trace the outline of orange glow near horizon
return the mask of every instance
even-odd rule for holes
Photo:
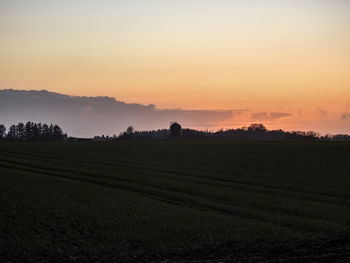
[[[350,3],[344,0],[300,1],[255,0],[217,1],[180,0],[175,3],[169,0],[132,1],[123,4],[110,1],[84,1],[53,3],[38,0],[32,5],[20,0],[6,1],[0,3],[0,89],[45,89],[71,95],[100,96],[110,96],[122,101],[146,104],[154,104],[159,108],[206,109],[245,109],[250,112],[273,112],[288,113],[289,117],[252,119],[247,115],[235,116],[231,121],[222,123],[223,128],[237,127],[253,122],[261,122],[272,128],[281,128],[291,130],[313,130],[325,133],[350,133],[350,89]]]

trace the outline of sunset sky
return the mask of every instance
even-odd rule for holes
[[[127,0],[123,1],[101,0],[52,1],[42,0],[0,0],[0,89],[48,90],[71,95],[98,96],[110,96],[122,101],[156,105],[159,109],[168,108],[226,110],[242,109],[246,112],[222,123],[215,128],[235,128],[254,122],[262,122],[269,128],[281,128],[289,130],[314,130],[323,133],[350,133],[350,0]]]

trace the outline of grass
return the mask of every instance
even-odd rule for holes
[[[244,142],[204,140],[190,141],[171,141],[88,143],[0,143],[0,258],[13,262],[20,261],[36,262],[41,261],[148,261],[191,256],[209,258],[208,253],[218,253],[214,248],[230,247],[225,253],[232,254],[233,247],[252,247],[267,244],[275,244],[309,242],[316,240],[334,240],[350,235],[350,143],[304,142]]]

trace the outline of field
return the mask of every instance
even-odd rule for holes
[[[350,255],[350,143],[292,142],[244,142],[200,140],[196,141],[178,141],[120,142],[98,143],[0,143],[0,256],[1,262],[69,262],[158,261],[175,262],[204,260],[208,262],[241,260],[245,262],[266,261],[276,262],[291,261],[347,261]]]

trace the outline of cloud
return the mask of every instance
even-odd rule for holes
[[[259,112],[257,113],[252,113],[251,116],[251,120],[256,121],[266,121],[270,120],[270,121],[274,120],[278,120],[278,119],[291,116],[292,115],[288,113],[276,112]]]
[[[328,113],[327,111],[322,109],[318,107],[317,106],[316,111],[317,113],[322,116],[325,117],[329,114]]]
[[[344,120],[350,120],[350,113],[346,112],[342,114],[341,119]]]
[[[245,110],[193,110],[171,109],[157,109],[155,105],[129,104],[110,97],[94,97],[72,96],[65,95],[44,90],[38,91],[0,90],[0,122],[7,126],[14,123],[30,121],[51,123],[52,122],[59,124],[68,134],[73,136],[88,137],[104,134],[117,134],[125,130],[128,126],[132,125],[138,130],[148,130],[153,129],[168,128],[171,121],[179,121],[183,127],[194,128],[199,128],[214,127],[223,122],[231,122],[239,115],[247,111]]]

